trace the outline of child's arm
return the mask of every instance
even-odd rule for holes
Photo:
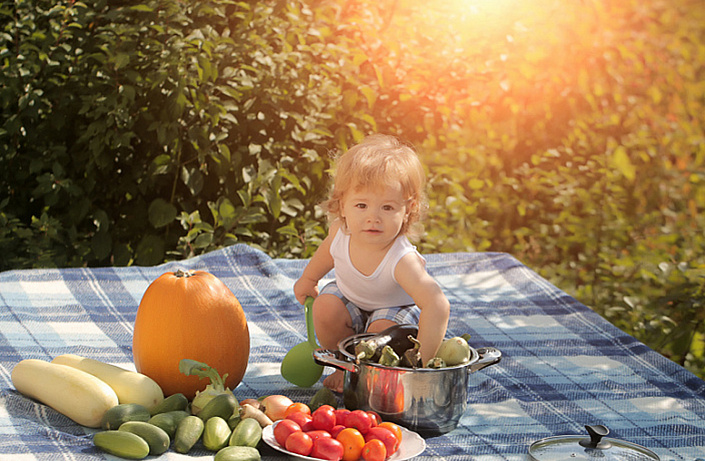
[[[395,277],[397,281],[412,298],[421,311],[419,323],[418,339],[421,345],[420,350],[422,360],[424,365],[435,355],[445,336],[450,313],[450,304],[437,282],[426,271],[424,262],[416,254],[412,253],[402,257],[395,270]]]
[[[318,297],[318,289],[317,285],[320,279],[326,275],[334,266],[333,258],[330,254],[330,247],[333,238],[340,227],[340,223],[336,221],[332,224],[328,234],[307,265],[301,276],[294,285],[294,293],[297,300],[303,305],[307,296]]]

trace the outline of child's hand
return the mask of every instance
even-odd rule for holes
[[[310,297],[317,298],[319,291],[318,293],[317,281],[310,280],[302,276],[295,284],[293,290],[296,298],[299,303],[303,305],[307,297],[312,296]]]

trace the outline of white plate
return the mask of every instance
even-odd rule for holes
[[[402,438],[402,442],[397,450],[392,456],[388,457],[386,461],[402,461],[410,459],[419,455],[425,450],[426,446],[425,440],[418,434],[401,426]],[[274,436],[273,431],[274,427],[278,422],[273,425],[268,426],[263,429],[262,438],[268,445],[277,450],[288,455],[293,459],[307,461],[322,461],[318,458],[309,457],[298,455],[285,449],[279,445]]]

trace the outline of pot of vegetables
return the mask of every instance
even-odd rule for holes
[[[375,410],[384,419],[394,422],[426,436],[439,435],[454,430],[467,407],[470,374],[501,361],[501,352],[495,348],[485,347],[476,349],[470,346],[465,337],[456,337],[444,340],[435,358],[425,364],[421,363],[417,352],[420,345],[416,339],[419,327],[415,325],[396,325],[378,334],[363,333],[351,336],[339,342],[337,351],[319,349],[314,352],[314,359],[320,364],[334,367],[345,371],[343,399],[347,409]]]

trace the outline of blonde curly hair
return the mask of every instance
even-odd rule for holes
[[[326,211],[331,222],[337,219],[342,219],[341,212],[342,202],[346,193],[360,188],[386,186],[400,183],[402,192],[409,204],[409,212],[406,220],[402,226],[400,233],[410,238],[419,238],[423,231],[421,223],[429,206],[425,192],[426,178],[424,169],[414,149],[393,136],[378,134],[369,136],[336,158],[333,174],[333,183],[328,199],[320,205]]]

